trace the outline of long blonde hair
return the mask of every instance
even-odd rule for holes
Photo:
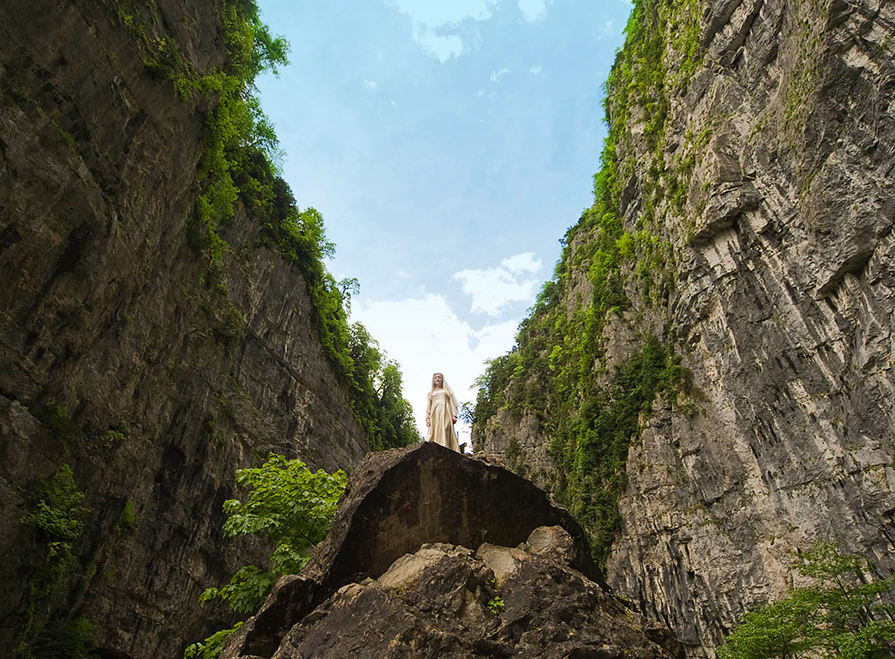
[[[440,375],[442,379],[442,389],[445,393],[446,401],[448,404],[452,416],[456,417],[459,413],[459,404],[457,399],[450,386],[444,377],[443,373],[434,373],[433,376],[432,388],[429,393],[427,399],[427,403],[430,408],[433,402],[433,395],[436,389],[435,382],[435,377]],[[429,413],[427,409],[427,415]]]
[[[439,372],[435,372],[432,377],[432,386],[428,395],[430,400],[436,388],[435,381],[435,377],[440,375],[442,378],[442,387],[441,387],[449,398],[452,398],[452,391],[446,384],[443,373]]]

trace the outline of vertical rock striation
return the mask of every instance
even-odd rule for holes
[[[196,179],[205,107],[179,99],[169,83],[150,75],[127,12],[153,12],[151,39],[175,39],[189,65],[200,71],[221,65],[225,52],[218,36],[220,3],[165,0],[150,3],[10,0],[0,6],[0,343],[0,579],[0,655],[12,653],[36,608],[69,621],[83,615],[94,623],[103,656],[174,657],[221,622],[220,612],[199,610],[195,602],[203,587],[219,584],[241,562],[260,555],[260,547],[246,546],[238,559],[221,537],[222,501],[233,496],[233,471],[276,451],[329,470],[352,467],[367,450],[362,433],[332,373],[311,320],[311,304],[302,276],[260,241],[259,226],[238,206],[234,220],[218,230],[229,245],[215,272],[188,247],[187,226],[197,194]],[[74,544],[75,564],[45,601],[35,602],[33,586],[44,552],[34,531],[22,525],[29,488],[57,473],[63,464],[71,464],[78,489],[86,493],[84,531]]]
[[[608,313],[599,338],[601,348],[587,378],[602,382],[649,331],[667,342],[693,377],[690,401],[656,398],[626,456],[626,487],[618,504],[621,522],[606,568],[609,585],[642,603],[644,611],[668,624],[695,656],[709,651],[748,608],[779,596],[794,585],[789,553],[821,537],[838,540],[845,550],[866,554],[886,575],[895,570],[895,369],[895,238],[892,231],[895,220],[895,6],[886,1],[794,0],[719,0],[692,2],[646,0],[636,3],[627,41],[610,80],[608,103],[616,209],[623,225],[617,253],[626,302]],[[546,483],[560,486],[571,473],[562,465],[543,465],[555,423],[549,403],[533,409],[505,409],[480,421],[475,442],[486,450],[502,452],[515,440],[519,463],[536,469]],[[550,293],[573,311],[592,308],[593,263],[585,249],[607,229],[583,224],[571,240]],[[504,380],[503,401],[538,379],[533,368],[524,376]],[[650,53],[645,44],[658,44],[652,65],[661,67],[656,82],[641,77]],[[671,282],[664,290],[643,283]]]

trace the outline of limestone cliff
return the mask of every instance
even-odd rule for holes
[[[605,563],[610,586],[642,603],[642,611],[667,623],[694,655],[710,650],[747,609],[784,593],[793,584],[788,553],[824,536],[868,557],[887,575],[895,569],[895,369],[895,238],[892,231],[895,214],[895,8],[890,2],[825,0],[643,0],[635,3],[626,43],[610,76],[607,107],[610,135],[596,182],[597,203],[568,234],[562,261],[521,330],[518,349],[492,366],[476,412],[476,448],[500,453],[572,506],[592,532],[614,540]],[[618,500],[617,519],[605,500]]]
[[[318,340],[305,280],[260,238],[260,225],[237,204],[235,216],[217,230],[227,246],[215,267],[189,247],[187,230],[197,196],[196,166],[202,152],[203,118],[216,99],[188,100],[148,65],[145,43],[155,44],[160,54],[175,41],[187,66],[202,72],[222,65],[226,52],[218,30],[228,3],[163,0],[151,3],[11,0],[0,3],[0,360],[0,576],[0,655],[11,656],[25,631],[50,620],[74,621],[83,616],[94,623],[101,656],[176,657],[185,645],[220,627],[222,612],[196,606],[202,588],[219,584],[241,563],[258,556],[259,547],[242,546],[239,558],[220,534],[222,502],[234,493],[234,471],[276,451],[329,470],[354,466],[367,450],[366,441]],[[52,481],[66,463],[72,468],[74,486],[86,494],[83,530],[72,542],[74,561],[47,589],[45,537],[22,523],[35,487]]]

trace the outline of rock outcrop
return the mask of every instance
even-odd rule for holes
[[[667,629],[648,625],[584,574],[599,578],[590,562],[582,529],[565,511],[551,505],[546,494],[509,470],[466,457],[429,442],[407,449],[369,455],[353,475],[330,535],[301,574],[282,578],[260,612],[244,624],[225,649],[221,659],[325,657],[468,657],[472,656],[605,657],[672,657],[678,648]]]
[[[845,550],[863,554],[888,575],[895,569],[895,314],[895,110],[895,7],[889,2],[742,0],[646,2],[617,65],[608,108],[617,166],[618,213],[635,256],[619,265],[629,309],[609,316],[602,333],[603,354],[589,378],[604,378],[650,332],[668,343],[692,376],[695,394],[688,405],[672,405],[660,397],[627,455],[627,487],[619,503],[621,528],[606,567],[609,585],[643,604],[643,612],[667,623],[695,655],[711,649],[748,609],[783,594],[794,584],[789,554],[820,537],[838,540]],[[515,461],[549,481],[561,476],[546,456],[550,409],[533,414],[501,412],[476,432],[478,447],[504,453],[514,440]],[[591,297],[587,246],[598,239],[598,229],[570,244],[559,306],[584,313]],[[642,68],[651,62],[662,74],[651,79]],[[664,272],[656,264],[661,249],[667,256]],[[657,294],[659,280],[673,284]]]
[[[0,334],[0,578],[0,656],[10,656],[30,614],[28,584],[40,568],[43,551],[32,529],[21,526],[26,491],[70,464],[89,513],[74,548],[77,563],[52,598],[39,604],[63,618],[93,620],[103,656],[172,657],[222,623],[218,612],[198,609],[196,598],[204,587],[221,584],[241,562],[261,558],[257,548],[242,547],[239,558],[221,536],[222,502],[234,495],[234,471],[276,451],[329,470],[354,466],[367,450],[363,435],[329,366],[313,325],[311,304],[302,275],[259,241],[259,226],[238,207],[232,222],[219,228],[228,246],[214,270],[188,247],[187,226],[198,191],[195,182],[206,107],[178,97],[171,84],[148,71],[141,39],[176,44],[197,72],[221,65],[225,52],[218,36],[219,2],[5,1],[0,5]]]

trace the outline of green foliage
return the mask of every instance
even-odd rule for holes
[[[20,645],[16,654],[18,659],[89,659],[96,656],[92,651],[95,647],[95,626],[87,618],[81,617],[73,621],[58,620],[49,622],[31,644],[25,643]]]
[[[235,632],[242,626],[243,622],[238,622],[233,627],[223,630],[218,631],[203,641],[189,645],[184,652],[184,659],[217,659],[222,651],[225,642],[228,637]]]
[[[71,544],[79,538],[83,530],[83,519],[88,511],[83,505],[84,494],[78,490],[73,478],[73,473],[69,465],[63,465],[55,475],[43,482],[37,484],[29,497],[28,507],[29,511],[21,519],[22,524],[36,530],[45,545],[49,562],[68,564],[71,558]]]
[[[228,606],[232,612],[242,614],[253,612],[259,608],[274,585],[279,575],[273,571],[266,571],[256,566],[243,566],[234,575],[228,584],[219,589],[215,588],[207,588],[201,595],[199,600],[201,604],[217,599],[227,602]]]
[[[402,397],[402,377],[396,362],[387,360],[363,325],[355,322],[349,328],[348,363],[352,370],[347,379],[349,396],[356,414],[364,430],[371,449],[378,450],[405,446],[419,439],[416,431],[410,404]]]
[[[242,566],[224,587],[206,589],[199,598],[201,604],[218,598],[226,603],[232,612],[242,614],[253,612],[261,606],[279,576],[299,572],[308,562],[312,547],[326,537],[337,509],[338,502],[347,484],[347,478],[341,470],[331,475],[321,470],[311,472],[304,463],[272,453],[261,467],[238,470],[236,474],[238,484],[250,489],[245,502],[235,499],[224,502],[223,508],[227,518],[223,528],[225,536],[232,537],[247,535],[265,537],[275,545],[268,570],[255,566]],[[219,631],[201,642],[190,645],[185,649],[184,658],[215,659],[220,653],[227,636],[236,631],[242,622],[232,628]]]
[[[299,572],[309,560],[312,547],[324,539],[328,532],[337,508],[338,501],[347,484],[346,475],[340,471],[330,475],[323,471],[311,472],[304,463],[271,453],[261,467],[237,471],[237,481],[241,486],[251,488],[247,501],[229,500],[224,503],[224,512],[228,516],[223,528],[226,537],[249,535],[265,537],[275,545],[269,571],[253,566],[246,566],[240,569],[227,585],[219,589],[210,588],[201,595],[202,603],[217,598],[227,602],[231,610],[237,613],[246,613],[256,610],[261,604],[279,575]]]
[[[862,659],[883,655],[888,656],[895,652],[895,608],[883,599],[895,586],[895,577],[880,579],[875,576],[871,565],[858,556],[842,554],[834,543],[818,541],[810,551],[802,555],[796,567],[800,574],[813,580],[813,585],[793,590],[787,597],[746,615],[743,623],[727,636],[717,652],[720,659],[797,659],[801,657],[829,657],[839,659]]]
[[[373,445],[374,450],[406,446],[420,439],[416,428],[411,404],[402,396],[402,376],[396,362],[387,360],[381,370],[378,379],[379,386],[375,392],[378,400],[377,409],[379,418],[378,427],[380,440],[377,445]]]
[[[277,569],[296,572],[302,568],[309,557],[311,547],[325,538],[336,512],[338,502],[347,484],[347,478],[341,470],[331,475],[321,470],[312,473],[302,462],[271,453],[266,463],[259,468],[245,469],[237,471],[237,481],[240,486],[252,488],[247,501],[229,500],[224,503],[224,511],[228,518],[223,528],[225,535],[232,537],[242,535],[265,535],[277,545],[272,564]]]
[[[505,604],[501,597],[495,596],[489,600],[486,606],[490,611],[496,615],[500,615],[503,611],[505,607]]]
[[[93,627],[84,617],[73,621],[50,619],[54,595],[77,564],[72,547],[84,531],[84,518],[89,511],[83,506],[84,494],[78,490],[70,467],[64,464],[52,477],[37,483],[25,494],[26,513],[20,522],[34,531],[43,553],[43,561],[31,577],[23,609],[25,613],[22,641],[17,653],[18,657],[58,657],[76,659],[86,658],[92,645]]]
[[[212,324],[211,333],[215,340],[221,343],[225,348],[229,354],[233,354],[239,343],[245,322],[244,315],[228,298],[219,318]]]
[[[639,350],[630,355],[614,372],[607,387],[598,387],[586,382],[582,389],[583,397],[577,411],[567,421],[558,423],[549,447],[550,454],[561,475],[553,492],[556,499],[571,510],[590,532],[594,558],[601,564],[605,561],[620,524],[617,501],[627,483],[625,465],[629,446],[641,433],[641,417],[650,415],[653,399],[661,394],[672,400],[688,388],[686,375],[675,356],[655,337],[649,335]]]
[[[219,6],[219,37],[227,55],[221,67],[200,74],[192,69],[172,36],[153,36],[162,30],[161,20],[152,7],[135,0],[116,0],[115,5],[118,19],[141,45],[147,70],[154,79],[168,81],[183,100],[205,108],[202,149],[195,177],[200,192],[187,227],[187,241],[197,257],[207,260],[206,285],[225,297],[220,309],[211,309],[211,336],[233,354],[242,338],[245,318],[228,298],[220,266],[230,248],[217,230],[231,220],[239,207],[260,224],[264,242],[302,273],[312,304],[312,321],[340,386],[346,391],[351,406],[371,448],[380,449],[402,446],[417,440],[407,402],[400,398],[400,375],[379,351],[366,331],[349,325],[346,311],[351,295],[358,291],[356,279],[337,282],[327,271],[322,260],[334,254],[334,245],[327,240],[322,216],[315,208],[299,209],[287,183],[278,174],[278,163],[282,157],[272,124],[262,111],[255,85],[256,76],[265,71],[275,72],[287,63],[288,42],[272,35],[261,19],[256,0],[221,0]]]
[[[127,499],[118,520],[118,527],[120,532],[126,534],[132,534],[136,529],[137,524],[132,501]]]
[[[37,409],[35,416],[47,429],[53,437],[69,450],[82,446],[86,440],[86,435],[84,431],[71,417],[66,407],[58,405],[53,397]]]
[[[252,215],[263,221],[269,220],[276,191],[274,162],[280,157],[278,142],[270,121],[264,114],[256,95],[255,78],[261,73],[287,64],[288,43],[283,39],[271,37],[268,27],[262,22],[255,0],[225,0],[221,9],[220,24],[221,39],[227,50],[227,57],[222,68],[195,80],[194,89],[201,95],[217,97],[217,101],[206,114],[203,135],[203,152],[197,167],[197,180],[202,190],[197,200],[189,231],[190,243],[195,251],[208,253],[212,265],[222,260],[226,244],[217,233],[218,224],[231,220],[238,199]]]
[[[473,425],[482,425],[496,415],[501,403],[501,399],[514,372],[519,357],[517,347],[511,353],[486,361],[486,371],[473,382],[477,392],[475,405],[463,411],[466,415],[466,421]]]

